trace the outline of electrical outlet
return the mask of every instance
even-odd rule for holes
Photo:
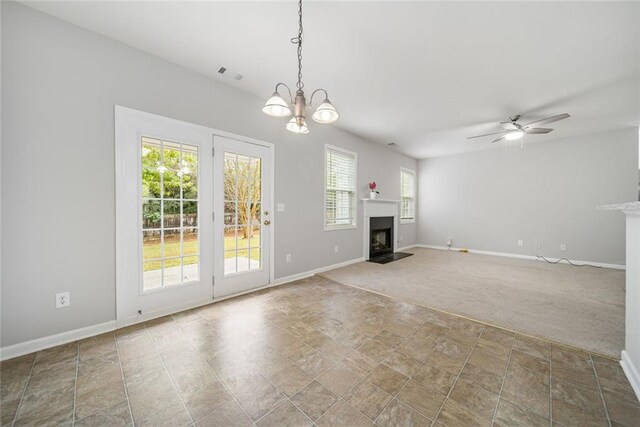
[[[336,246],[334,246],[334,253],[338,253],[339,252],[339,248],[336,244]]]
[[[452,245],[452,241],[453,241],[452,237],[448,237],[446,243],[448,247],[451,247]]]
[[[523,240],[518,240],[517,244],[519,247],[523,247],[524,245],[524,244]]]
[[[285,204],[283,203],[277,203],[277,212],[285,212]]]
[[[566,251],[567,249],[566,244],[561,244],[560,246],[560,250],[562,251]]]
[[[56,294],[56,308],[64,308],[70,306],[70,293],[68,292],[62,292],[64,293],[60,293]]]
[[[540,249],[542,248],[542,244],[539,242],[537,242],[535,246],[537,248],[535,249]]]
[[[292,258],[291,254],[287,254],[286,257],[286,261],[287,263],[291,263],[292,262]]]

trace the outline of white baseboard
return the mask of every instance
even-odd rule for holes
[[[112,331],[116,329],[116,320],[106,322],[52,335],[7,346],[0,348],[0,360],[4,360],[20,356],[52,347]]]
[[[640,401],[640,374],[638,370],[631,360],[627,352],[623,350],[621,355],[621,359],[620,363],[637,397]]]
[[[520,259],[544,261],[536,256],[530,255],[516,254],[470,249],[466,249],[469,253],[487,255]],[[605,263],[587,261],[577,260],[570,260],[571,263],[578,264],[587,264],[598,267],[625,270],[626,266],[625,265]],[[449,248],[445,246],[427,245],[417,244],[413,246],[430,249],[443,250],[459,251],[464,248],[459,248],[453,247]],[[545,257],[548,261],[569,264],[566,260],[562,260],[558,258],[549,257]]]
[[[413,245],[404,246],[404,247],[397,248],[396,252],[400,252],[406,250],[416,247],[418,245],[413,244]]]
[[[124,327],[182,311],[217,302],[264,289],[281,285],[312,276],[319,273],[364,261],[363,257],[351,260],[281,278],[276,279],[271,284],[242,292],[210,300],[193,302],[185,305],[175,306],[165,310],[154,312],[142,318],[138,318],[128,319],[117,326],[116,320],[73,330],[19,343],[12,345],[0,348],[0,360],[5,360],[89,337],[116,330],[119,327]]]
[[[277,286],[283,284],[310,277],[316,274],[335,269],[343,267],[357,263],[365,261],[364,256],[359,258],[355,259],[312,270],[276,279],[275,280],[272,286]]]

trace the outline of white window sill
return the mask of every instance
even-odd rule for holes
[[[337,231],[342,230],[357,229],[357,225],[353,224],[355,225],[334,226],[325,226],[324,231]]]
[[[411,219],[413,220],[401,220],[400,223],[401,225],[406,224],[414,224],[416,222],[415,219]]]

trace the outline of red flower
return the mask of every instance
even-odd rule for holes
[[[372,182],[368,184],[369,187],[371,191],[375,191],[377,187],[377,184],[374,182]]]

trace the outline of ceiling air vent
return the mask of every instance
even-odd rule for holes
[[[221,67],[218,71],[218,73],[227,77],[231,78],[235,80],[241,80],[244,76],[240,74],[227,69],[226,67]]]
[[[396,143],[392,142],[388,143],[387,142],[387,146],[392,147],[397,147],[398,145]]]

